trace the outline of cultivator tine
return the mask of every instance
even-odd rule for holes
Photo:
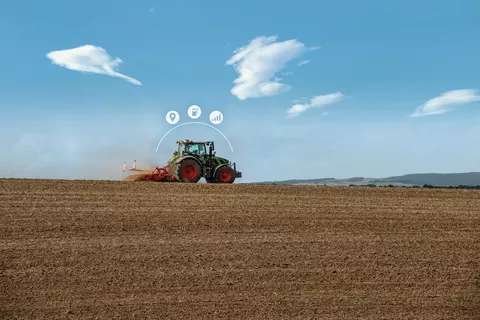
[[[136,171],[136,160],[134,160],[132,167],[133,168],[128,168],[127,170],[126,166],[126,162],[124,162],[123,167],[123,172],[128,171]]]

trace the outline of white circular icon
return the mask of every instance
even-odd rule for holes
[[[213,111],[210,115],[210,117],[209,118],[212,124],[220,124],[223,120],[223,114],[219,111]]]
[[[170,124],[176,124],[179,120],[180,118],[178,112],[171,110],[166,115],[166,121]]]
[[[200,107],[196,105],[191,105],[188,110],[188,114],[190,118],[195,119],[199,118],[201,114],[201,109]]]

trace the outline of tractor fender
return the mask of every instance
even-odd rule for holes
[[[220,168],[224,167],[228,167],[230,166],[226,164],[222,164],[217,166],[216,166],[213,173],[214,178],[216,174]]]
[[[195,157],[191,156],[182,156],[175,160],[175,164],[178,164],[185,159],[192,159],[199,163],[200,166],[202,166],[201,162]]]

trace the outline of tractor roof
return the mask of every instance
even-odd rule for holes
[[[195,141],[186,139],[184,140],[179,140],[178,139],[177,144],[182,143],[194,143],[192,144],[199,143],[203,143],[210,144],[214,142],[212,141]]]

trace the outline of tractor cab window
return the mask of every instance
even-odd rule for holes
[[[196,155],[203,156],[206,154],[205,145],[203,144],[187,144],[185,150],[188,153],[194,154]]]

